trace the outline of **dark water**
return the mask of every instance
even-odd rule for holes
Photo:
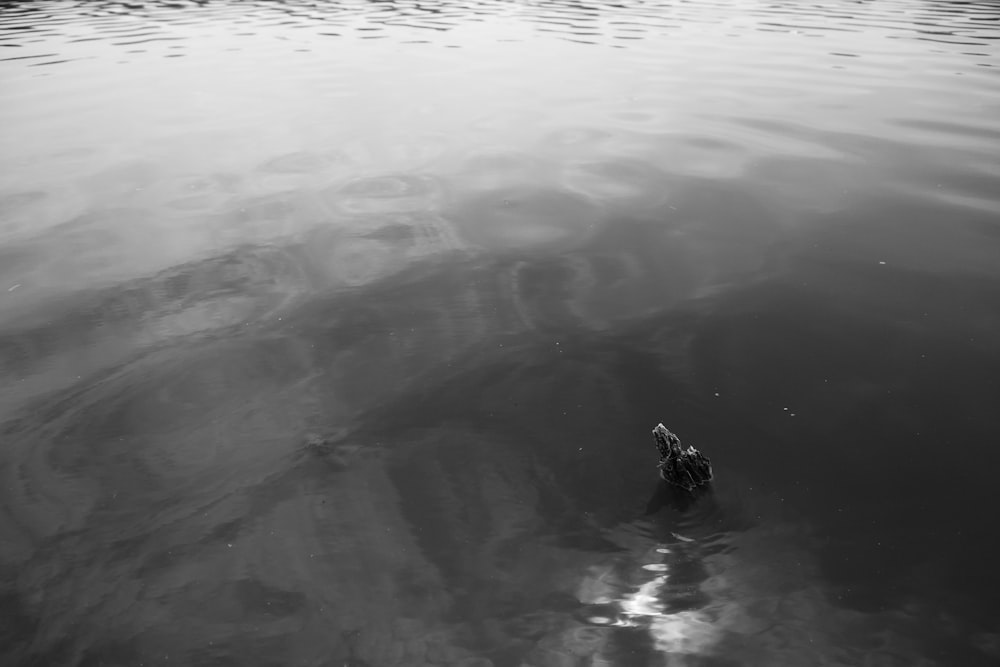
[[[0,662],[4,665],[696,666],[979,666],[1000,661],[997,470],[1000,462],[1000,5],[991,1],[474,2],[0,2]],[[651,429],[659,420],[714,459],[716,485],[691,503],[657,484]]]

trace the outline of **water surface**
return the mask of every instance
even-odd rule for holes
[[[995,3],[931,1],[713,2],[236,2],[0,2],[0,661],[13,665],[728,665],[992,665],[1000,656],[995,481],[1000,365],[1000,13]],[[685,499],[658,483],[650,430],[659,420],[712,458],[717,478],[711,492]]]

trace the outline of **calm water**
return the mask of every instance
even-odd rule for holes
[[[562,2],[557,0],[137,2],[0,2],[0,663],[5,665],[378,666],[990,666],[1000,660],[997,469],[1000,463],[1000,8],[993,0]],[[711,492],[686,500],[658,485],[651,429],[659,420],[713,459],[717,479]]]

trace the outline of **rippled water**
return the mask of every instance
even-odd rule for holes
[[[992,1],[497,1],[137,2],[0,2],[0,661],[5,665],[318,665],[382,666],[749,665],[993,665],[1000,657],[995,482],[1000,363],[1000,10]],[[661,420],[712,458],[717,482],[699,498],[681,497],[658,483],[650,429]]]

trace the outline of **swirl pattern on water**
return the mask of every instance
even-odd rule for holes
[[[136,2],[34,0],[0,3],[0,578],[0,658],[12,664],[265,664],[606,666],[632,658],[686,665],[738,657],[745,665],[993,663],[1000,651],[988,604],[964,606],[929,592],[954,561],[899,557],[909,542],[890,531],[864,557],[884,566],[878,583],[836,567],[848,584],[829,581],[822,570],[842,554],[812,533],[811,516],[827,506],[803,490],[801,514],[788,517],[782,496],[839,475],[834,501],[852,536],[875,534],[874,516],[910,525],[924,492],[900,492],[901,517],[867,476],[897,465],[918,481],[946,474],[922,440],[892,443],[892,434],[931,431],[928,394],[951,424],[994,406],[955,387],[994,381],[1000,245],[997,3],[902,0],[863,2],[448,0],[442,2],[163,0]],[[715,506],[644,512],[653,455],[630,438],[654,414],[715,432],[724,487]],[[886,442],[864,456],[876,471],[856,471],[837,440],[833,455],[800,446],[860,425]],[[875,588],[869,608],[843,600],[856,580]],[[979,527],[945,507],[933,520],[960,532]],[[961,571],[994,573],[985,559],[968,548]],[[908,579],[921,581],[906,597],[882,591]],[[795,482],[768,474],[783,460]]]

